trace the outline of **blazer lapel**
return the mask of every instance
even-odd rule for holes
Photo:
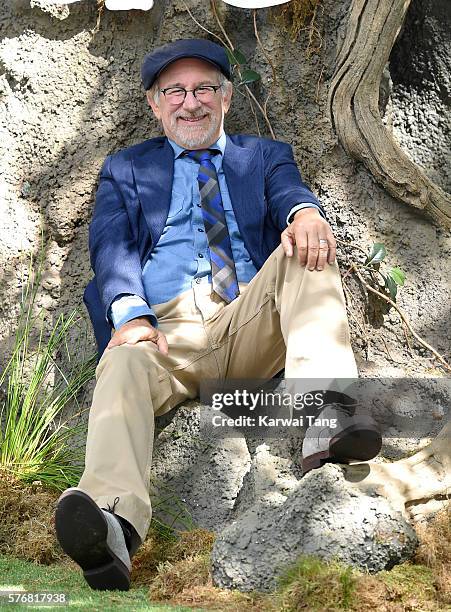
[[[171,198],[174,169],[174,158],[173,149],[165,138],[155,147],[137,156],[132,159],[133,170],[138,194],[144,216],[148,225],[152,239],[152,244],[155,245],[161,235],[167,219]]]
[[[228,136],[223,161],[223,168],[235,216],[241,235],[250,254],[257,253],[261,254],[265,212],[264,193],[264,177],[259,155],[259,146],[251,149],[235,145]]]

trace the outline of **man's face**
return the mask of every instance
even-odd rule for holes
[[[224,116],[230,107],[232,91],[225,93],[221,90],[217,90],[208,103],[196,99],[192,92],[187,93],[185,100],[181,103],[174,104],[165,99],[165,95],[160,92],[157,104],[151,94],[147,91],[147,99],[157,119],[161,120],[166,136],[183,148],[192,149],[208,148],[218,139],[222,131]],[[160,90],[170,87],[180,87],[191,90],[202,85],[219,85],[219,71],[209,63],[195,58],[185,58],[176,61],[169,65],[159,76],[158,82]]]

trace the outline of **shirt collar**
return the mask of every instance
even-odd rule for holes
[[[223,156],[226,145],[226,136],[223,130],[217,141],[210,146],[209,149],[216,149],[220,151]],[[173,149],[175,159],[179,158],[185,150],[185,149],[181,147],[175,142],[168,138],[168,141]]]

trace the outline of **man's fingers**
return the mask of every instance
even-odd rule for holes
[[[317,264],[319,252],[319,244],[318,239],[311,238],[309,237],[308,249],[307,266],[308,270],[312,271],[315,270]]]
[[[110,349],[116,346],[119,346],[123,344],[136,344],[138,341],[138,339],[129,336],[125,337],[122,335],[115,335],[110,341],[108,345],[107,344],[107,349]]]
[[[313,217],[311,210],[307,209],[307,211],[298,211],[297,215],[292,223],[289,227],[292,231],[282,233],[282,243],[284,246],[285,253],[287,253],[286,247],[288,236],[291,238],[290,250],[296,245],[299,263],[312,271],[316,269],[320,271],[324,269],[326,263],[333,264],[336,257],[336,241],[329,225],[325,220],[319,217],[316,210]]]
[[[319,240],[319,250],[316,268],[319,271],[323,270],[327,259],[329,248],[327,239],[322,236]]]
[[[306,231],[301,227],[296,231],[295,238],[295,242],[298,254],[298,260],[301,266],[305,266],[307,262],[308,252],[308,236]]]
[[[327,236],[328,242],[329,247],[327,260],[329,264],[333,264],[335,260],[336,254],[336,248],[337,244],[335,239],[331,231],[329,231]]]
[[[293,254],[293,243],[294,241],[292,237],[285,230],[281,235],[281,243],[286,256],[291,257]]]
[[[317,226],[316,224],[309,227],[306,232],[307,246],[307,250],[306,265],[307,269],[311,271],[315,269],[317,264],[320,246]]]
[[[139,325],[132,323],[130,325],[126,324],[119,329],[115,331],[111,339],[106,348],[109,349],[125,344],[134,345],[142,341],[148,341],[154,343],[159,350],[158,342],[161,335],[163,336],[162,349],[167,351],[167,344],[163,334],[154,328],[147,326]]]
[[[106,349],[111,349],[117,346],[119,346],[123,344],[128,343],[128,341],[124,339],[119,338],[115,338],[111,340],[107,346]]]
[[[324,269],[326,262],[333,265],[336,255],[336,242],[332,232],[329,227],[325,227],[316,225],[306,228],[297,226],[295,235],[285,230],[281,235],[281,241],[285,254],[290,257],[294,254],[294,245],[297,250],[297,258],[301,266],[305,266],[311,271],[316,270],[320,271]]]
[[[168,355],[168,344],[165,336],[163,333],[159,333],[156,342],[158,349],[162,354]]]

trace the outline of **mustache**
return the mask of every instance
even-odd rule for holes
[[[192,112],[180,111],[176,112],[175,117],[178,118],[180,117],[190,119],[198,118],[202,117],[206,115],[210,115],[211,113],[207,111],[199,110],[198,111]]]

